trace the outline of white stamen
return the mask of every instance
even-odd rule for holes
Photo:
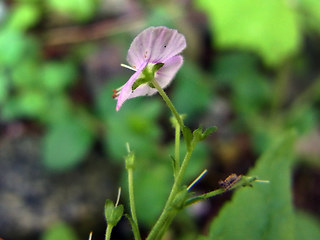
[[[118,194],[115,206],[117,207],[119,203],[121,192],[121,187],[119,187],[118,192]]]
[[[138,71],[136,69],[132,67],[125,64],[119,64],[123,67],[134,71]]]
[[[270,181],[268,180],[261,180],[257,179],[256,181],[255,179],[255,182],[266,183],[270,183]]]

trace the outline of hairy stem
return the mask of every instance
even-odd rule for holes
[[[105,240],[110,240],[111,238],[111,233],[114,226],[113,226],[109,224],[108,223],[105,236]]]
[[[175,169],[174,176],[176,179],[178,172],[180,168],[180,130],[181,132],[180,126],[179,124],[175,124],[175,159],[174,157],[175,164],[174,171]]]
[[[192,147],[186,154],[174,183],[171,191],[167,201],[163,210],[160,216],[147,238],[147,240],[156,239],[158,239],[157,236],[162,230],[163,226],[166,226],[166,220],[171,218],[172,211],[170,211],[171,206],[173,201],[180,189],[183,178],[185,172],[191,156],[193,151]]]
[[[135,206],[134,195],[133,176],[133,170],[134,169],[130,168],[128,170],[128,180],[129,194],[129,198],[131,213],[133,221],[134,226],[135,225],[132,230],[133,230],[136,240],[140,240],[141,238],[138,226],[138,222],[136,214],[136,210]]]

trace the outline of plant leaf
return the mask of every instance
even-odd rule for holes
[[[54,170],[64,170],[72,167],[82,161],[84,156],[90,148],[91,144],[93,140],[93,134],[86,124],[80,120],[76,118],[55,123],[47,132],[44,138],[44,145],[43,149],[44,153],[44,162],[46,166]]]
[[[298,19],[294,10],[287,1],[271,0],[266,1],[252,0],[217,0],[213,1],[209,0],[197,0],[198,7],[207,13],[211,24],[211,28],[214,35],[214,43],[221,48],[237,48],[254,51],[264,59],[267,64],[272,65],[278,65],[299,50],[300,40],[300,33]]]
[[[294,239],[295,226],[290,187],[291,171],[291,166],[293,162],[293,156],[292,149],[295,137],[295,132],[290,131],[277,140],[271,148],[266,151],[258,161],[256,166],[247,174],[251,176],[257,176],[261,179],[270,180],[270,184],[254,183],[252,188],[246,188],[236,191],[231,202],[227,203],[220,212],[217,218],[211,224],[209,237],[202,239],[221,239],[225,240],[244,239],[248,240],[265,239],[275,239],[290,240]]]

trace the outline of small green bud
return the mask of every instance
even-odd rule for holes
[[[204,131],[203,132],[202,128],[199,128],[193,131],[193,142],[196,143],[200,141],[202,141],[206,139],[210,134],[217,130],[217,127],[213,126],[213,127],[208,128]]]
[[[118,223],[122,216],[124,210],[123,205],[120,205],[114,206],[113,202],[110,200],[106,200],[105,207],[105,217],[108,225],[114,226]]]

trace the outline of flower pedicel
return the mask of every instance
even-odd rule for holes
[[[163,88],[167,87],[183,63],[183,58],[180,54],[186,47],[186,42],[185,37],[176,30],[161,26],[162,27],[150,27],[140,33],[132,42],[128,52],[127,60],[131,67],[127,67],[136,71],[124,85],[113,92],[113,96],[117,101],[116,111],[118,111],[126,100],[135,97],[155,94],[157,91],[150,82],[154,80]]]

